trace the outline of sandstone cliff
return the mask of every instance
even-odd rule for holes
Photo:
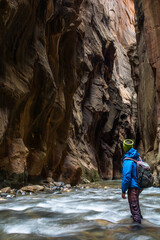
[[[134,11],[133,0],[95,0],[57,0],[53,1],[37,0],[16,0],[12,1],[6,0],[0,0],[0,139],[0,179],[2,185],[22,185],[28,182],[37,182],[43,179],[61,180],[74,185],[83,180],[88,179],[92,181],[100,177],[106,179],[117,178],[121,176],[121,165],[120,158],[122,154],[121,144],[123,139],[127,137],[135,139],[138,131],[137,116],[137,81],[138,77],[137,68],[137,57],[135,52]]]
[[[154,172],[155,180],[156,184],[160,186],[160,101],[160,37],[160,20],[159,16],[160,8],[160,2],[157,0],[152,1],[150,0],[135,0],[136,16],[137,20],[136,23],[137,45],[139,60],[139,69],[138,96],[138,111],[140,132],[141,140],[144,151],[146,155],[146,158],[150,163]]]

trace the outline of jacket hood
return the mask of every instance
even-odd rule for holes
[[[127,157],[136,159],[137,161],[138,159],[140,154],[137,152],[138,151],[133,148],[131,148],[124,156],[124,158],[128,158]]]

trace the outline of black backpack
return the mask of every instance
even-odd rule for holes
[[[140,188],[147,188],[153,186],[154,178],[151,172],[150,166],[145,162],[143,162],[141,158],[138,159],[140,159],[139,161],[132,158],[127,157],[127,158],[123,159],[126,160],[131,160],[135,162],[136,162],[137,166],[137,181]]]

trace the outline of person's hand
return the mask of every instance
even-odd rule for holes
[[[122,193],[122,198],[125,199],[126,199],[125,193]]]

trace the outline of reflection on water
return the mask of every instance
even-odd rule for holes
[[[5,240],[10,239],[41,240],[45,239],[70,240],[104,240],[108,239],[112,240],[127,239],[125,240],[140,239],[155,239],[160,240],[160,188],[150,188],[142,192],[140,196],[140,204],[144,219],[140,228],[137,229],[132,223],[130,216],[128,201],[121,198],[120,181],[104,181],[100,184],[93,184],[88,188],[79,190],[75,190],[70,193],[54,194],[43,194],[18,197],[4,202],[0,202],[0,239]],[[104,186],[108,186],[108,189],[104,189]]]

